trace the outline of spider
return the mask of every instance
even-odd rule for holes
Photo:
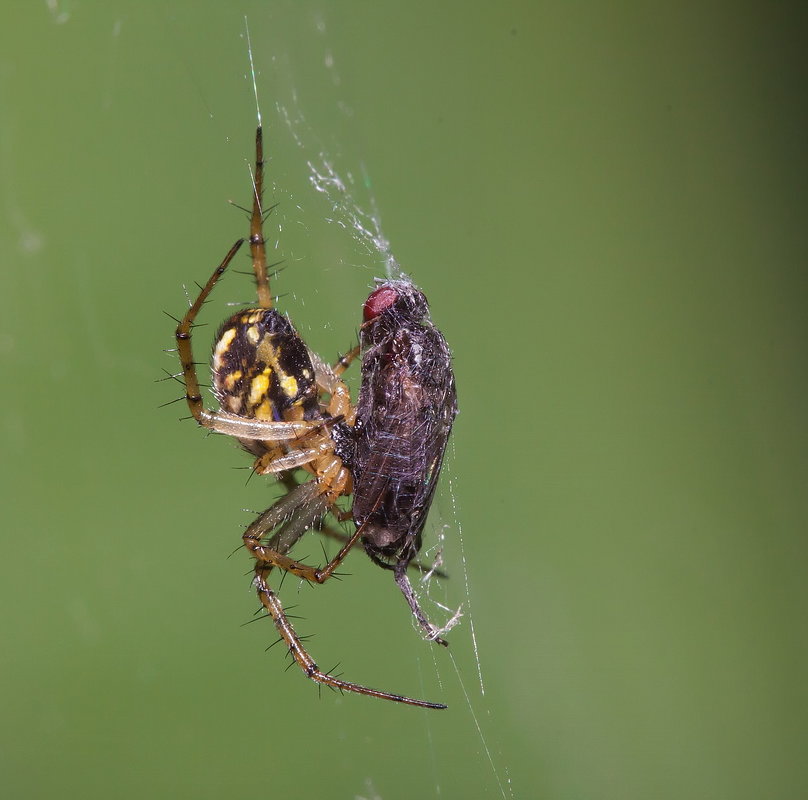
[[[220,409],[205,409],[192,350],[192,333],[198,313],[245,240],[236,241],[179,322],[175,333],[186,391],[185,399],[194,419],[209,431],[234,437],[254,457],[253,472],[277,476],[287,492],[247,527],[242,542],[255,560],[253,581],[262,605],[298,665],[309,678],[331,688],[427,708],[447,707],[346,681],[320,669],[296,633],[267,577],[275,566],[312,583],[325,583],[360,539],[371,560],[393,572],[413,614],[430,639],[446,644],[420,609],[406,573],[409,568],[424,569],[415,559],[456,405],[448,349],[439,331],[419,324],[428,315],[425,297],[406,281],[382,281],[365,303],[361,342],[330,366],[307,347],[287,317],[275,309],[270,289],[263,224],[271,209],[263,209],[263,134],[260,124],[255,137],[256,151],[249,242],[259,305],[236,312],[222,324],[215,338],[211,363],[212,387]],[[340,551],[322,568],[312,567],[287,556],[292,547],[311,527],[342,540]],[[423,373],[431,366],[448,369],[449,381],[442,379],[443,395],[449,398],[448,411],[415,413],[420,399],[419,383],[435,398],[434,381]],[[359,403],[355,408],[341,376],[360,352],[365,347]],[[355,529],[350,538],[321,524],[329,511],[340,521],[354,519]],[[404,376],[417,391],[393,390],[391,382]],[[336,502],[356,492],[352,511],[343,511]],[[419,355],[438,342],[440,357],[425,360]],[[294,473],[301,468],[310,478],[299,483]]]

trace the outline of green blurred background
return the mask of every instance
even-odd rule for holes
[[[0,332],[3,531],[0,588],[0,784],[4,797],[249,797],[771,798],[806,797],[806,334],[805,5],[702,3],[166,2],[9,2],[0,13]],[[348,561],[349,578],[311,591],[287,580],[283,592],[323,666],[339,661],[347,678],[448,703],[449,711],[432,712],[319,691],[286,663],[266,623],[241,627],[256,608],[244,552],[235,553],[242,525],[274,496],[262,480],[245,484],[245,455],[177,420],[176,386],[153,381],[173,365],[170,313],[183,313],[184,287],[205,279],[247,223],[225,200],[249,203],[248,172],[255,116],[242,17],[248,14],[271,158],[269,195],[281,203],[270,227],[287,265],[275,285],[312,347],[328,356],[351,344],[364,297],[380,262],[335,223],[327,199],[307,185],[307,163],[325,151],[340,171],[371,178],[356,200],[377,203],[395,254],[430,298],[434,316],[454,349],[461,410],[434,523],[446,532],[447,607],[465,604],[466,616],[451,635],[454,660],[421,641],[390,577],[357,553]],[[232,301],[251,299],[250,279],[232,274],[205,311],[208,338]],[[481,694],[471,639],[473,621],[486,693]],[[276,102],[290,110],[291,125],[280,121]],[[322,556],[315,541],[301,555]]]

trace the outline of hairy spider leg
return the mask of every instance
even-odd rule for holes
[[[341,691],[347,691],[387,700],[425,708],[444,709],[446,705],[416,699],[367,687],[342,680],[322,671],[306,650],[285,614],[279,597],[267,584],[264,577],[265,568],[257,567],[256,572],[255,583],[262,604],[272,618],[278,631],[298,665],[309,678],[316,682]]]
[[[264,213],[263,208],[263,193],[264,167],[262,126],[260,124],[256,130],[255,142],[256,146],[256,155],[255,168],[253,176],[253,205],[251,219],[249,240],[256,283],[259,306],[270,309],[273,305],[268,276],[265,241],[263,230]]]
[[[284,554],[290,547],[282,547],[283,552],[261,543],[263,536],[289,518],[296,508],[305,505],[310,506],[317,498],[317,487],[310,481],[295,488],[257,518],[243,533],[243,544],[260,564],[257,569],[267,565],[276,566],[305,580],[315,583],[321,584],[331,577],[361,536],[363,530],[359,527],[348,539],[338,553],[322,568],[315,568],[292,559]],[[302,518],[291,523],[301,527],[300,537],[314,524],[315,519],[328,509],[327,500],[321,495],[320,508],[311,508],[310,518]],[[290,528],[284,533],[287,538],[295,535],[296,530]]]

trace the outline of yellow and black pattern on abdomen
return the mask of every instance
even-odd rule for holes
[[[211,368],[214,392],[223,410],[246,417],[272,421],[309,420],[319,417],[319,410],[314,371],[307,349],[288,319],[275,310],[258,308],[240,311],[224,322],[217,335],[213,349]]]

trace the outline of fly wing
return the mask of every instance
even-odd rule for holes
[[[430,434],[428,438],[425,476],[416,495],[413,512],[411,531],[419,537],[422,533],[433,498],[442,466],[444,456],[456,409],[456,397],[453,381],[451,386],[444,399],[447,407],[430,428]]]

